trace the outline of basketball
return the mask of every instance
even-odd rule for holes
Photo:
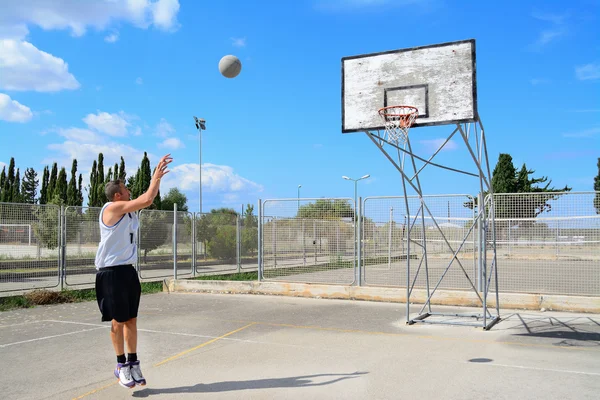
[[[231,55],[225,55],[219,62],[219,70],[222,75],[228,78],[234,78],[240,73],[241,69],[241,63],[239,59],[235,56]]]

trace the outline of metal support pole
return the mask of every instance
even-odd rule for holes
[[[262,201],[260,198],[258,201],[258,236],[258,249],[257,254],[258,258],[257,273],[258,277],[257,278],[259,282],[263,280],[262,278],[263,270],[262,262],[263,243],[262,232],[263,230]]]
[[[192,239],[192,276],[195,277],[197,273],[197,253],[196,232],[196,214],[192,213],[191,229]]]
[[[361,241],[362,236],[361,231],[362,233],[362,224],[361,220],[362,212],[362,201],[360,197],[358,200],[358,208],[357,229],[357,233],[358,231],[357,238],[357,261],[358,281],[357,279],[358,286],[362,286],[362,277],[363,275],[361,259],[362,247],[362,239]]]
[[[59,259],[59,276],[61,292],[64,288],[66,277],[66,262],[65,258],[66,252],[66,224],[65,207],[61,206],[60,210],[59,227],[60,232],[59,239],[60,252]]]
[[[389,227],[388,230],[388,269],[391,269],[391,265],[392,247],[392,239],[393,219],[393,207],[390,207]]]
[[[173,227],[172,231],[173,249],[173,260],[174,278],[176,281],[177,277],[177,203],[174,203],[174,208]]]
[[[239,274],[241,271],[241,220],[239,216],[237,216],[236,221],[236,248],[237,270]]]

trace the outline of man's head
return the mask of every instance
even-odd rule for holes
[[[112,202],[117,201],[126,201],[130,200],[130,193],[121,180],[117,179],[118,180],[113,180],[108,182],[105,187],[105,194],[108,200]]]

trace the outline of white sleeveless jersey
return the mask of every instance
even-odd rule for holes
[[[139,221],[137,213],[126,213],[114,226],[108,226],[103,223],[102,218],[103,213],[107,206],[113,203],[111,202],[104,204],[100,213],[99,220],[101,238],[95,260],[95,265],[97,269],[112,266],[127,264],[136,264],[137,260],[137,233],[139,225]]]

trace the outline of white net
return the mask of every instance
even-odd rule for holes
[[[379,109],[378,112],[384,124],[386,135],[386,140],[395,144],[402,144],[406,143],[409,130],[418,116],[418,112],[417,108],[409,106],[390,106]]]

